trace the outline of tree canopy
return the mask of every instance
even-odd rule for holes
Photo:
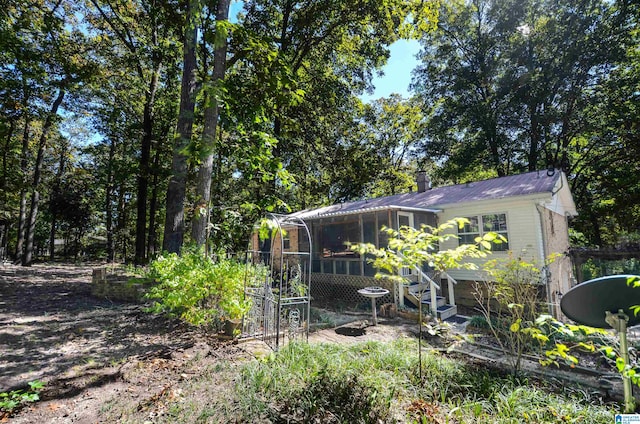
[[[0,12],[0,255],[30,264],[34,256],[76,255],[84,251],[143,264],[162,248],[179,253],[184,243],[206,244],[210,251],[242,250],[252,224],[266,211],[284,212],[362,198],[401,193],[413,189],[416,170],[427,170],[436,185],[555,167],[566,171],[581,215],[572,224],[576,243],[603,246],[626,245],[639,242],[639,183],[638,95],[640,91],[639,6],[630,0],[527,1],[459,0],[444,2],[413,0],[246,0],[237,16],[228,2],[119,0],[56,1],[38,0],[26,3],[11,1]],[[417,38],[421,44],[420,65],[414,70],[411,97],[396,95],[363,104],[358,96],[372,90],[374,78],[389,58],[389,46],[401,38]]]
[[[533,0],[512,2],[485,0],[459,1],[442,3],[438,29],[422,38],[421,64],[414,72],[413,86],[428,115],[422,161],[435,160],[441,164],[436,172],[441,179],[457,182],[488,176],[498,176],[545,168],[561,168],[568,174],[580,214],[573,227],[585,235],[583,242],[598,245],[614,245],[621,241],[615,234],[637,233],[634,206],[623,206],[639,187],[629,171],[638,169],[638,161],[629,138],[637,120],[632,104],[637,97],[638,8],[629,1],[611,2],[598,0],[558,1]]]

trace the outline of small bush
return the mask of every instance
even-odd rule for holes
[[[469,326],[470,326],[481,329],[489,329],[489,324],[484,316],[476,315],[473,316],[469,318]]]
[[[149,311],[159,313],[168,313],[196,326],[212,326],[218,328],[225,319],[239,319],[251,308],[250,300],[244,296],[245,280],[248,274],[247,265],[230,259],[224,259],[214,262],[197,250],[186,250],[180,257],[176,254],[166,254],[153,261],[149,266],[148,276],[159,283],[147,293],[146,297],[155,301]]]
[[[540,292],[542,277],[542,271],[534,264],[515,256],[510,252],[508,258],[498,259],[487,262],[484,267],[487,276],[487,280],[475,283],[473,294],[478,303],[490,331],[506,356],[515,375],[519,372],[523,353],[536,347],[532,334],[537,331],[534,327],[540,304]],[[555,258],[551,257],[548,264]]]

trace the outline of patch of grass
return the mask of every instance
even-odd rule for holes
[[[245,404],[243,421],[251,421],[265,415],[275,422],[314,422],[371,422],[384,421],[388,416],[391,402],[397,389],[387,382],[396,382],[398,378],[386,378],[385,374],[394,375],[405,371],[408,363],[405,356],[381,349],[378,343],[365,343],[350,347],[327,344],[315,345],[300,343],[291,345],[258,363],[247,364],[243,369],[243,378],[238,391],[252,400]],[[377,373],[366,372],[370,369],[376,369]]]
[[[370,342],[348,345],[292,343],[259,359],[245,362],[221,360],[213,362],[203,354],[202,360],[188,364],[190,377],[172,383],[171,392],[180,396],[163,396],[144,408],[134,405],[110,405],[102,410],[101,419],[106,422],[145,422],[152,414],[154,423],[210,423],[231,422],[292,423],[314,422],[331,423],[540,423],[574,422],[579,423],[612,423],[618,405],[605,404],[581,390],[568,390],[562,387],[494,371],[451,358],[426,346],[423,358],[424,384],[418,379],[417,340],[401,339],[390,343]]]
[[[463,423],[486,422],[573,422],[608,423],[613,421],[614,411],[611,405],[601,404],[583,392],[571,393],[507,375],[503,375],[468,365],[461,361],[448,358],[434,351],[427,353],[423,359],[424,384],[419,384],[415,341],[400,340],[392,343],[369,342],[350,346],[327,344],[291,344],[262,361],[245,365],[242,370],[242,380],[237,388],[237,396],[245,399],[239,403],[240,421],[249,422],[266,417],[273,422],[433,422],[444,420]]]
[[[489,325],[485,317],[484,317],[480,315],[473,315],[475,316],[471,316],[469,322],[469,326],[482,329],[489,329]]]

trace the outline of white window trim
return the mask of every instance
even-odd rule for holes
[[[415,228],[414,214],[412,212],[408,212],[398,211],[397,214],[397,227],[399,230],[400,226],[400,216],[407,217],[409,221],[409,227],[414,228]]]
[[[467,219],[474,217],[478,218],[478,227],[479,233],[470,233],[472,232],[465,233],[461,233],[459,228],[457,235],[459,236],[467,234],[477,234],[481,237],[485,234],[484,227],[484,216],[493,215],[505,215],[506,231],[507,244],[509,244],[509,230],[510,226],[509,224],[508,213],[504,212],[487,212],[485,213],[464,216]],[[498,253],[505,253],[510,250],[510,246],[505,250],[492,250],[493,252]],[[459,238],[458,240],[459,245],[463,244]],[[502,233],[501,231],[496,233]]]

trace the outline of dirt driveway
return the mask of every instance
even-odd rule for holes
[[[93,297],[90,292],[91,266],[51,265],[35,265],[29,268],[6,265],[0,266],[0,392],[21,388],[29,381],[38,380],[46,382],[41,401],[31,408],[24,409],[10,422],[100,422],[99,410],[112,397],[121,397],[124,392],[131,393],[131,388],[144,392],[130,395],[140,401],[151,397],[165,389],[182,374],[181,367],[195,348],[207,352],[212,350],[211,345],[201,335],[175,321],[145,313],[141,306],[115,302]],[[225,346],[218,343],[215,349],[218,357],[225,352]]]
[[[26,268],[10,265],[0,265],[0,392],[24,387],[26,383],[37,379],[46,382],[40,401],[20,411],[12,418],[0,416],[0,422],[35,423],[155,422],[167,414],[167,400],[177,396],[208,369],[230,369],[228,373],[215,374],[216,393],[224,398],[232,395],[236,376],[235,366],[264,353],[268,348],[261,342],[235,344],[223,342],[185,326],[177,321],[145,313],[140,305],[127,304],[93,297],[90,291],[92,266],[49,264]],[[389,340],[411,334],[411,325],[395,322],[375,327],[369,327],[365,336],[356,338],[337,334],[332,329],[313,335],[310,341],[346,343],[365,340]]]
[[[7,266],[0,268],[0,391],[5,391],[35,379],[47,381],[74,378],[80,371],[118,363],[125,358],[133,356],[156,356],[167,350],[188,346],[191,338],[189,332],[176,323],[144,313],[140,306],[113,302],[91,296],[90,290],[91,268],[87,266],[37,265],[30,268]]]

